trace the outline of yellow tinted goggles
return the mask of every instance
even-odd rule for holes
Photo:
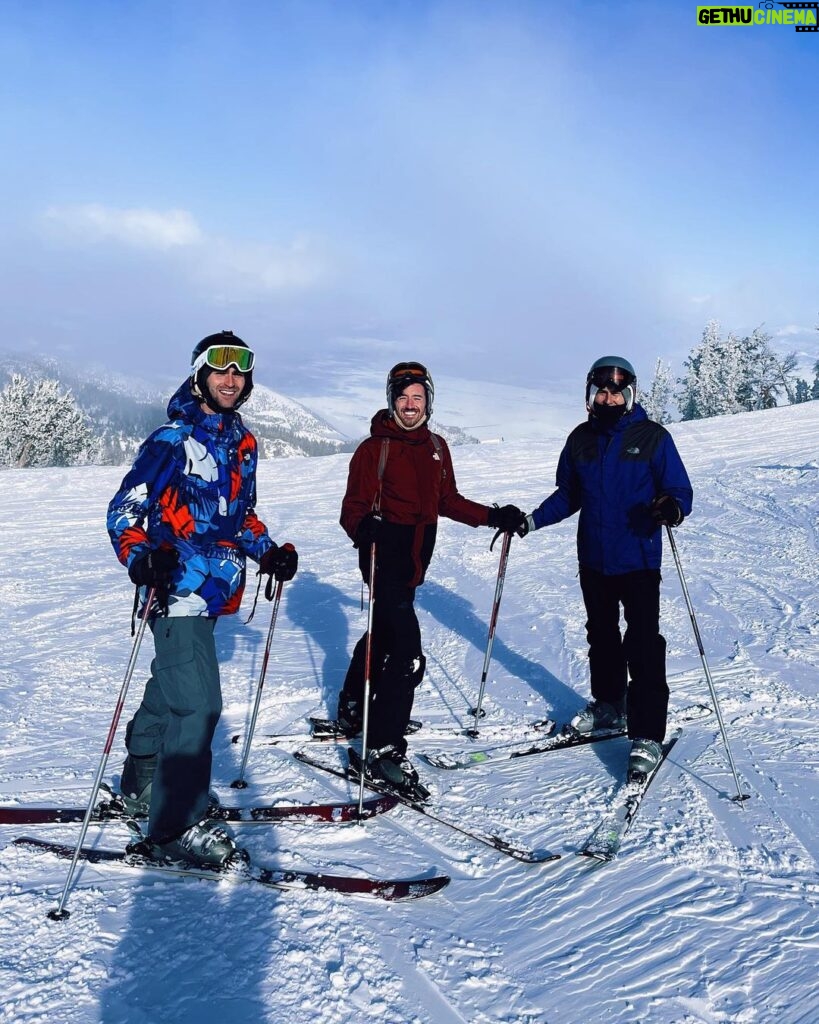
[[[231,365],[235,365],[238,371],[242,373],[248,373],[254,366],[255,356],[252,350],[242,347],[230,345],[214,345],[205,350],[197,360],[199,367],[206,365],[218,370],[227,370]]]

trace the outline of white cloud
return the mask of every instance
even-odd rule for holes
[[[120,209],[107,207],[97,203],[71,206],[52,206],[45,211],[44,218],[46,223],[77,241],[98,241],[111,240],[130,246],[141,248],[165,250],[182,246],[195,245],[202,240],[203,234],[195,219],[188,211],[176,209],[161,211],[142,208]]]
[[[241,242],[217,237],[210,237],[203,240],[196,262],[190,267],[191,275],[222,294],[225,299],[242,298],[280,291],[305,289],[317,284],[324,277],[325,261],[307,238],[298,238],[283,247],[269,244]]]
[[[304,237],[297,237],[285,245],[239,240],[207,234],[189,211],[181,209],[116,208],[94,203],[48,207],[41,218],[49,233],[70,244],[80,246],[107,243],[138,250],[164,254],[178,264],[194,286],[205,287],[211,295],[226,301],[241,301],[275,292],[304,289],[315,285],[326,276],[327,260],[319,253],[317,244]]]
[[[798,335],[807,334],[817,329],[814,327],[807,327],[794,324],[788,324],[778,329],[774,332],[776,337],[788,337]]]

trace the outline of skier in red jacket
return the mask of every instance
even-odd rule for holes
[[[368,723],[366,777],[411,796],[427,796],[406,753],[405,731],[410,719],[415,689],[424,677],[425,662],[414,604],[415,588],[422,584],[434,549],[439,515],[473,527],[486,526],[510,532],[518,528],[525,515],[514,506],[490,507],[464,498],[457,489],[450,452],[445,440],[428,429],[434,394],[433,380],[422,363],[400,362],[388,373],[386,389],[387,405],[372,418],[371,435],[361,443],[352,457],[340,523],[358,550],[360,569],[365,580],[369,581],[372,543],[376,545],[371,661],[371,705]],[[353,736],[362,730],[363,696],[367,633],[356,645],[338,702],[338,720],[346,735]]]

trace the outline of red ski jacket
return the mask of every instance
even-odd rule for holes
[[[379,508],[383,517],[377,549],[377,571],[399,584],[415,587],[422,583],[434,549],[438,517],[442,516],[473,527],[487,525],[489,507],[463,497],[458,491],[449,450],[444,439],[431,433],[426,425],[407,431],[402,430],[384,408],[373,417],[370,436],[359,445],[350,462],[347,487],[341,510],[340,524],[354,543],[358,526],[365,515]],[[370,551],[368,547],[358,552],[363,577],[368,578]]]

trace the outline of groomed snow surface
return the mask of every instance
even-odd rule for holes
[[[819,730],[816,726],[819,403],[672,426],[695,487],[695,514],[675,533],[738,771],[752,798],[740,805],[715,716],[688,726],[647,797],[616,861],[602,866],[573,854],[597,822],[626,765],[625,739],[448,773],[417,762],[441,816],[563,854],[557,863],[520,864],[402,807],[360,826],[243,826],[238,836],[259,863],[388,876],[447,872],[452,884],[433,898],[401,904],[307,892],[281,892],[83,864],[68,899],[69,921],[48,921],[65,881],[68,862],[10,845],[20,832],[76,842],[78,825],[0,828],[0,1020],[67,1024],[343,1024],[376,1020],[396,1024],[635,1024],[806,1024],[818,1020],[819,914]],[[123,469],[8,470],[0,476],[0,624],[4,654],[0,666],[0,802],[85,805],[98,766],[132,644],[129,627],[132,592],[104,534],[105,509]],[[336,523],[349,456],[269,461],[259,468],[259,510],[277,540],[297,543],[302,568],[284,592],[244,796],[231,789],[243,749],[230,738],[248,727],[271,609],[262,599],[249,626],[250,590],[241,614],[217,627],[226,708],[214,742],[214,786],[224,800],[307,802],[347,797],[348,785],[298,764],[288,748],[265,744],[265,733],[306,731],[307,714],[332,712],[352,646],[365,627],[355,553]],[[485,742],[518,735],[526,722],[548,716],[564,721],[588,699],[584,619],[576,572],[573,520],[513,542],[485,701]],[[498,563],[489,532],[442,521],[429,580],[417,597],[429,669],[414,708],[428,728],[411,739],[410,751],[461,749],[480,678]],[[551,491],[560,443],[552,439],[457,448],[454,458],[460,489],[471,498],[532,507]],[[663,611],[673,708],[711,701],[673,561],[666,551]],[[124,726],[140,699],[151,655],[149,639],[142,650],[107,773],[112,782],[122,766]],[[90,828],[89,841],[110,846],[126,843],[125,825]]]

